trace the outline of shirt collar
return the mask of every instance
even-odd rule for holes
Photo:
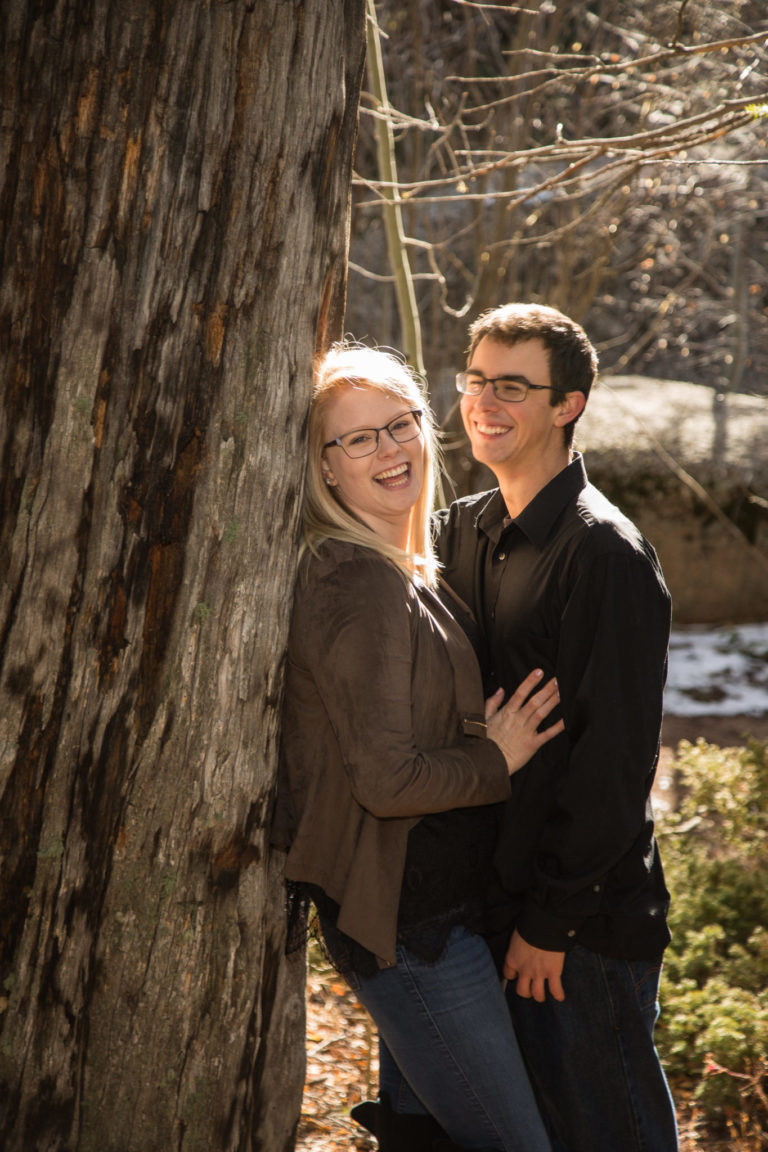
[[[571,502],[586,487],[588,482],[582,455],[576,452],[572,461],[543,488],[537,494],[516,518],[510,519],[500,490],[496,490],[477,516],[476,523],[479,529],[485,533],[494,544],[498,543],[501,534],[514,523],[534,545],[541,547],[545,543],[554,524],[567,504]]]

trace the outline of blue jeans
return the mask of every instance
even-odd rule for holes
[[[566,954],[563,978],[565,1002],[558,1002],[549,996],[544,1004],[517,996],[514,980],[507,985],[507,999],[514,1025],[542,1108],[551,1123],[554,1152],[674,1152],[678,1148],[674,1107],[653,1041],[653,1030],[658,1014],[658,990],[661,962],[627,961],[602,956],[578,946]]]
[[[504,1152],[550,1152],[550,1144],[537,1107],[506,1007],[498,976],[484,940],[463,928],[455,927],[439,960],[433,964],[423,963],[402,947],[398,947],[396,966],[369,977],[351,977],[350,984],[378,1027],[381,1040],[380,1091],[387,1094],[395,1112],[430,1112],[455,1142],[467,1149],[498,1149]]]

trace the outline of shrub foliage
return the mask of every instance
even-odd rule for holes
[[[662,991],[663,1013],[656,1041],[674,1086],[695,1083],[695,1097],[708,1117],[723,1117],[755,1131],[768,1126],[768,743],[752,742],[745,748],[722,749],[699,740],[696,744],[681,742],[674,767],[682,796],[676,811],[660,816],[658,830],[672,902],[670,922],[673,940],[666,954]]]

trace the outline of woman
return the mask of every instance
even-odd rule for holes
[[[287,848],[286,877],[316,904],[326,949],[377,1024],[381,1039],[380,1102],[370,1125],[383,1149],[429,1148],[430,1112],[452,1140],[465,1149],[548,1152],[549,1143],[531,1093],[490,954],[476,930],[491,861],[497,805],[509,795],[508,777],[563,728],[561,722],[538,734],[537,727],[557,702],[556,684],[540,687],[541,673],[532,673],[503,709],[499,693],[484,707],[479,670],[469,641],[441,600],[428,527],[437,465],[432,418],[417,380],[398,359],[380,351],[349,345],[335,347],[318,365],[310,421],[309,464],[303,514],[303,541],[289,647],[283,732],[284,765],[277,823],[277,841]]]

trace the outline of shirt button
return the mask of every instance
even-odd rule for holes
[[[506,558],[506,553],[502,552],[503,553],[499,553],[498,558],[500,561],[504,561]]]
[[[572,929],[571,929],[567,931],[567,935],[569,938],[573,938],[576,934],[576,930]]]
[[[601,890],[601,885],[599,884],[595,884],[593,888],[594,893],[599,893]]]

